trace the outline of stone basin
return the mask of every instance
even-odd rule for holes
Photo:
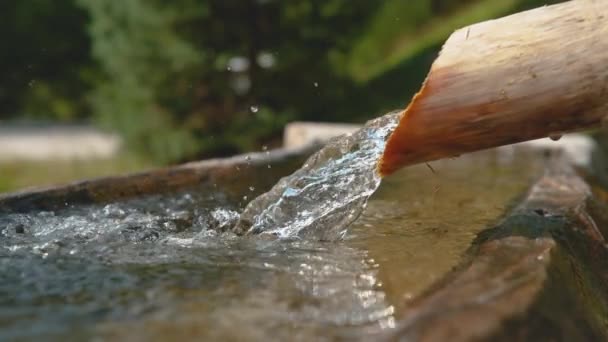
[[[1,268],[7,278],[0,286],[0,339],[88,339],[171,340],[189,339],[266,340],[270,338],[300,340],[368,339],[416,341],[471,341],[606,340],[608,327],[608,259],[605,242],[608,194],[591,168],[591,149],[561,149],[537,143],[486,151],[405,169],[385,180],[343,242],[273,241],[203,234],[207,213],[196,214],[198,209],[220,202],[237,209],[297,167],[316,146],[193,163],[164,169],[0,196],[0,221],[3,243]],[[28,241],[45,235],[44,224],[56,235],[64,221],[71,222],[66,231],[43,243]],[[187,198],[189,203],[170,215],[163,210]],[[95,231],[116,226],[120,227],[105,235]],[[86,220],[88,211],[96,213],[95,220]],[[190,200],[211,193],[211,199]]]

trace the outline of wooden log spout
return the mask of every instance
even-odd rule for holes
[[[387,175],[402,167],[493,147],[600,126],[608,111],[608,0],[574,0],[556,5],[543,7],[498,19],[484,22],[460,29],[450,36],[432,67],[422,88],[405,110],[398,126],[390,137],[378,167],[381,175]]]

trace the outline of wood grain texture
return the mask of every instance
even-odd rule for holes
[[[379,173],[387,175],[404,166],[459,155],[463,153],[599,126],[608,111],[608,0],[575,0],[566,3],[538,8],[499,19],[483,22],[458,30],[450,36],[432,67],[422,88],[406,109],[399,125],[390,137],[379,165]]]

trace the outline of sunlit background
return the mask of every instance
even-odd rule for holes
[[[183,162],[281,146],[283,126],[291,121],[361,122],[392,109],[403,107],[418,88],[442,43],[453,30],[467,24],[558,1],[536,0],[390,0],[380,1],[358,0],[197,0],[156,1],[152,0],[21,0],[0,2],[0,160],[0,192]]]

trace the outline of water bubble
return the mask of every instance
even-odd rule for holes
[[[13,228],[15,229],[15,233],[20,234],[24,234],[25,232],[25,228],[23,224],[18,224]]]
[[[259,109],[259,107],[254,105],[250,106],[250,111],[253,113],[257,113]]]
[[[313,84],[316,89],[319,85],[318,82],[314,82]]]
[[[558,133],[552,133],[554,134],[550,134],[549,137],[551,140],[556,141],[560,140],[562,136],[562,134]]]

